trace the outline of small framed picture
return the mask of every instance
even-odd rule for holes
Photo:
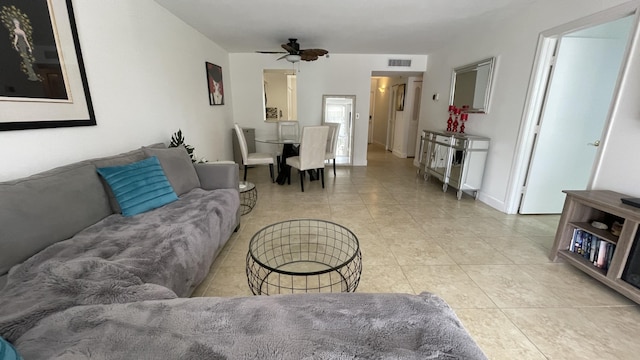
[[[403,111],[404,109],[405,88],[405,84],[400,84],[397,89],[396,98],[396,111]]]
[[[278,119],[278,108],[276,107],[266,107],[266,112],[265,110],[266,116],[266,118],[269,120]]]
[[[222,68],[219,66],[205,61],[208,86],[208,92],[210,105],[224,105],[224,92],[223,87]]]

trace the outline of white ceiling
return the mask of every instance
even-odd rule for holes
[[[487,14],[506,16],[510,13],[521,11],[526,5],[541,0],[154,0],[231,53],[253,52],[257,50],[270,51],[281,51],[280,44],[286,43],[288,38],[298,38],[302,48],[325,48],[331,53],[366,54],[427,54],[460,32],[471,23],[487,20]]]

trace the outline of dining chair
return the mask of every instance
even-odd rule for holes
[[[298,140],[299,134],[299,121],[278,121],[278,139],[283,140]],[[276,159],[276,163],[279,165],[281,161],[282,151],[284,146],[280,145],[276,151],[275,155]],[[278,171],[282,171],[281,170],[278,166]]]
[[[324,167],[326,144],[329,130],[329,126],[307,126],[302,128],[302,133],[298,156],[290,157],[286,159],[286,164],[299,170],[301,189],[304,193],[304,174],[306,170],[318,170],[322,183],[322,188],[324,188]],[[290,176],[288,182],[290,183]]]
[[[284,139],[297,140],[299,135],[299,125],[298,121],[279,121],[278,124],[278,135],[279,139]]]
[[[326,148],[325,160],[333,160],[333,168],[334,178],[336,175],[336,161],[337,143],[339,132],[340,127],[341,123],[325,123],[325,125],[329,126],[329,134],[327,139]]]
[[[245,137],[242,129],[239,124],[235,123],[235,130],[241,150],[243,160],[244,168],[244,181],[247,181],[247,176],[248,166],[253,165],[269,165],[270,175],[273,182],[274,178],[273,168],[274,160],[272,154],[264,153],[249,153]]]

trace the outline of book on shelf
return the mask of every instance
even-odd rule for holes
[[[589,261],[594,262],[596,259],[596,252],[598,252],[598,242],[603,242],[598,237],[591,235],[591,248],[590,246],[591,251],[589,253]]]
[[[568,249],[569,251],[578,255],[595,266],[606,270],[609,266],[615,249],[615,244],[612,243],[586,231],[578,229],[574,229],[572,236],[571,242]]]
[[[613,255],[613,253],[615,249],[615,245],[611,243],[608,243],[607,246],[607,259],[605,263],[605,269],[608,269],[610,263],[611,263]]]
[[[596,262],[596,266],[603,269],[606,261],[607,246],[608,242],[602,241],[601,240],[598,250],[598,254]]]
[[[582,253],[581,249],[582,243],[582,235],[583,231],[582,230],[576,229],[573,234],[573,236],[569,250],[569,251],[580,254]]]
[[[574,252],[576,239],[578,232],[582,231],[574,227],[571,243],[570,241],[569,251]]]

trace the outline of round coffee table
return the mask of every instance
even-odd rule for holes
[[[257,190],[254,183],[243,181],[239,181],[239,189],[241,201],[240,202],[241,211],[241,215],[245,215],[251,212],[257,201]]]
[[[249,286],[254,295],[321,292],[354,292],[358,286],[362,269],[362,257],[357,237],[348,229],[338,224],[324,220],[296,219],[272,224],[258,231],[250,241],[246,262],[246,272]]]

